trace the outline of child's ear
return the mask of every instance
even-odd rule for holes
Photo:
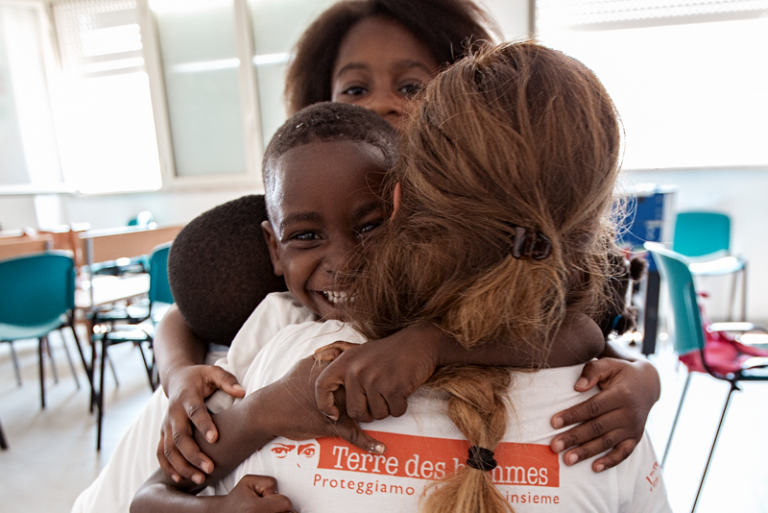
[[[274,232],[270,221],[266,220],[261,223],[263,234],[266,239],[275,275],[280,276],[284,274],[277,246],[277,238]]]

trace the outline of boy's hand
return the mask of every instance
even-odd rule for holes
[[[206,365],[196,365],[180,369],[173,374],[173,382],[169,384],[169,410],[163,422],[157,454],[160,465],[164,472],[177,482],[183,477],[201,483],[204,477],[199,471],[210,473],[213,468],[213,462],[200,449],[193,439],[192,426],[196,427],[211,444],[218,438],[218,432],[209,414],[204,402],[206,398],[219,389],[234,397],[242,397],[246,394],[233,375],[218,366]]]
[[[359,345],[345,342],[338,342],[317,350],[316,359],[333,360],[319,376],[315,386],[317,407],[331,419],[339,418],[338,402],[334,402],[333,392],[343,387],[346,393],[346,410],[348,415],[359,422],[368,422],[392,416],[399,417],[407,411],[407,398],[431,377],[438,365],[438,334],[429,324],[402,330],[386,338]]]
[[[278,381],[260,391],[264,396],[263,411],[272,434],[298,441],[326,437],[339,437],[363,450],[382,455],[386,449],[385,445],[366,434],[354,419],[350,418],[342,407],[338,420],[332,420],[318,410],[315,401],[315,383],[318,376],[328,364],[324,362],[317,362],[311,356],[298,362],[289,373]],[[335,396],[341,406],[345,404],[344,389],[338,389]]]
[[[287,497],[277,494],[277,484],[275,479],[271,477],[255,475],[245,475],[226,496],[217,497],[215,511],[225,513],[289,513],[293,510],[291,502]]]
[[[599,384],[602,391],[588,400],[556,414],[552,419],[552,427],[557,428],[583,422],[578,426],[556,436],[551,443],[552,451],[559,453],[571,447],[578,446],[566,452],[563,459],[568,466],[610,449],[609,453],[593,462],[592,468],[597,473],[621,463],[631,454],[643,435],[648,414],[660,395],[660,382],[657,370],[646,359],[633,362],[612,358],[603,358],[586,364],[575,387],[577,391],[584,392]]]

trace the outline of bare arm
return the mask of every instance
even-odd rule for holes
[[[162,426],[158,458],[162,466],[178,479],[185,477],[200,481],[204,478],[200,470],[207,471],[214,465],[193,440],[193,424],[211,443],[218,439],[218,431],[205,406],[204,399],[220,388],[234,397],[242,397],[244,392],[233,375],[216,366],[204,365],[208,344],[194,334],[187,325],[178,308],[174,305],[167,312],[158,327],[154,342],[154,352],[162,385],[169,400],[169,409]]]
[[[443,334],[437,343],[438,365],[480,365],[525,368],[554,368],[575,365],[587,362],[605,352],[606,343],[597,324],[586,315],[581,314],[566,317],[552,344],[552,349],[543,359],[535,353],[505,342],[489,343],[469,349],[465,348]]]
[[[228,409],[213,417],[219,429],[219,440],[214,444],[209,443],[199,432],[195,432],[195,440],[214,463],[214,467],[204,481],[198,483],[184,479],[177,483],[159,470],[144,484],[135,497],[131,507],[132,513],[175,511],[170,507],[183,508],[197,498],[182,493],[196,493],[225,476],[252,454],[260,449],[278,435],[295,440],[303,440],[329,436],[338,436],[364,450],[383,454],[384,446],[364,433],[354,421],[342,413],[342,418],[337,422],[332,422],[316,409],[314,403],[314,381],[325,366],[311,357],[300,361],[288,374],[278,381],[249,395]],[[215,507],[197,504],[195,508]],[[338,398],[343,404],[343,395]]]
[[[538,351],[507,342],[492,342],[466,349],[432,324],[426,323],[407,328],[387,338],[368,342],[360,346],[344,343],[336,343],[323,350],[327,354],[318,358],[335,361],[320,375],[316,385],[316,397],[318,408],[334,419],[339,413],[332,394],[343,386],[346,391],[346,407],[351,417],[363,422],[404,414],[407,408],[407,398],[430,378],[437,367],[456,364],[518,367],[522,368],[559,367],[584,363],[597,356],[604,350],[605,341],[597,324],[585,315],[568,316],[554,339],[553,348],[543,359]]]
[[[176,305],[172,305],[158,326],[154,343],[154,354],[157,365],[161,383],[167,396],[171,394],[173,383],[173,378],[178,370],[187,367],[204,363],[208,348],[206,343],[195,335],[188,327]]]

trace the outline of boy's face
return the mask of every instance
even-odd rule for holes
[[[352,250],[385,220],[387,215],[378,195],[385,169],[383,156],[377,148],[364,143],[348,141],[314,142],[291,149],[271,164],[274,178],[274,188],[266,193],[270,219],[262,224],[276,274],[284,276],[288,289],[299,302],[324,318],[343,318],[344,307],[349,300],[337,275],[342,271],[346,271]]]

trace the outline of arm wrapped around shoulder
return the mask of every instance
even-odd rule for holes
[[[173,296],[189,328],[206,342],[229,345],[239,329],[266,295],[272,292],[287,290],[282,278],[274,275],[267,246],[262,233],[261,224],[267,217],[263,195],[248,195],[215,207],[192,220],[176,237],[169,256],[169,278]]]

